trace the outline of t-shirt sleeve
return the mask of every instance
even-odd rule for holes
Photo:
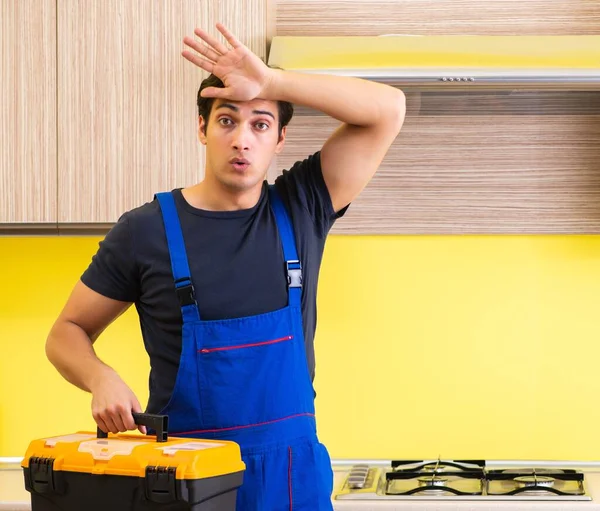
[[[302,160],[297,162],[288,170],[284,170],[281,176],[276,179],[275,183],[278,190],[288,196],[288,200],[298,202],[307,212],[311,217],[319,233],[323,235],[327,234],[336,220],[344,215],[350,205],[347,205],[336,213],[333,208],[331,198],[322,173],[319,151]]]
[[[128,216],[126,212],[118,221],[100,243],[99,248],[88,267],[81,277],[82,282],[93,290],[109,298],[127,302],[135,302],[139,296],[139,273],[136,264]]]

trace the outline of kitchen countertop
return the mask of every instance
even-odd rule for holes
[[[6,464],[0,468],[0,510],[18,511],[31,510],[30,501],[30,495],[25,489],[24,484],[23,471],[17,463],[12,466]]]
[[[448,511],[452,510],[469,511],[572,511],[600,511],[600,472],[586,472],[587,487],[592,497],[593,501],[563,501],[559,502],[511,501],[380,501],[376,502],[342,501],[333,500],[334,511],[373,511],[397,509],[403,511]],[[0,511],[30,511],[30,494],[25,490],[22,470],[18,464],[0,466]],[[347,471],[347,467],[338,467],[334,466],[335,488],[339,486]]]

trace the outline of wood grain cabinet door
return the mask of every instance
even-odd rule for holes
[[[266,39],[265,0],[168,0],[58,0],[58,215],[60,223],[108,223],[116,221],[123,212],[152,200],[154,193],[194,184],[203,177],[204,151],[197,138],[196,93],[205,73],[181,57],[184,35],[193,35],[194,27],[202,27],[216,35],[215,22],[222,21],[247,45],[264,58]]]
[[[56,108],[56,0],[1,0],[0,9],[0,224],[42,224],[55,223],[57,219]]]

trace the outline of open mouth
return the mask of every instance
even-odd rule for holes
[[[250,166],[250,162],[242,158],[238,159],[234,159],[230,160],[230,164],[234,167],[235,170],[240,171],[244,171]]]

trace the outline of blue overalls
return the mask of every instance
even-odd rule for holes
[[[269,202],[275,217],[283,249],[288,281],[288,305],[281,309],[253,316],[202,322],[195,298],[183,237],[172,193],[157,194],[164,221],[174,280],[183,316],[181,360],[175,386],[169,402],[161,413],[169,416],[169,428],[173,436],[231,440],[239,444],[246,467],[243,484],[238,493],[237,511],[311,511],[332,510],[331,499],[333,475],[327,449],[317,440],[313,389],[306,361],[301,310],[301,271],[292,224],[286,209],[273,186],[269,186]]]

